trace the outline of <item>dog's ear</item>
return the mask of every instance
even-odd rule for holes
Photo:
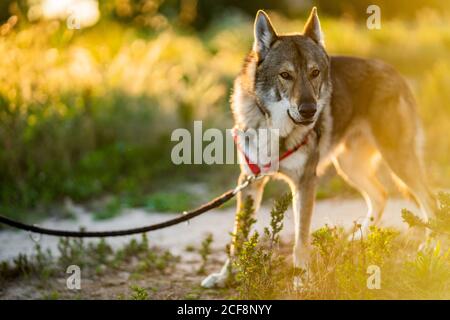
[[[271,46],[277,38],[277,36],[268,16],[263,10],[259,10],[256,16],[254,26],[254,39],[253,50],[257,53],[260,60],[264,59]]]
[[[308,37],[310,38],[318,44],[324,46],[324,41],[319,19],[317,13],[317,8],[315,7],[314,6],[307,21],[304,28],[303,35]]]

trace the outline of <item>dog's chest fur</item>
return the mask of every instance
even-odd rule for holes
[[[246,93],[244,88],[241,87],[239,77],[235,83],[234,92],[232,98],[232,107],[236,125],[240,130],[245,131],[249,129],[261,129],[274,128],[279,130],[280,138],[280,155],[285,151],[293,148],[303,142],[307,135],[308,143],[297,150],[279,163],[279,172],[288,176],[302,176],[310,154],[318,149],[320,158],[320,162],[327,163],[331,149],[332,120],[330,101],[331,91],[331,87],[323,98],[318,102],[323,104],[321,115],[315,123],[307,126],[299,126],[289,121],[282,123],[277,123],[276,115],[273,115],[267,120],[257,106],[251,93]],[[247,146],[251,154],[258,154],[257,148],[261,146],[261,140],[259,146],[255,136],[255,140]],[[253,174],[243,160],[241,153],[241,169],[247,174]],[[269,149],[269,142],[263,147]],[[258,163],[261,168],[262,163]]]

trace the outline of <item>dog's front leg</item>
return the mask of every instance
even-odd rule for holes
[[[241,222],[237,215],[239,212],[246,198],[249,197],[253,200],[253,204],[255,212],[258,210],[262,199],[262,195],[264,187],[268,180],[268,178],[263,178],[263,179],[255,181],[248,187],[244,189],[237,194],[237,208],[234,229],[233,234],[236,235],[240,227]],[[201,285],[205,288],[219,287],[223,287],[228,279],[229,273],[231,269],[231,262],[228,258],[220,271],[220,272],[211,274],[202,281]],[[233,238],[231,243],[230,250],[230,256],[233,257],[235,250],[235,239]],[[240,184],[248,177],[242,172],[237,183]]]
[[[307,162],[302,176],[297,183],[292,183],[293,204],[293,208],[295,228],[295,241],[293,251],[293,262],[295,271],[294,284],[294,289],[301,289],[304,285],[308,278],[308,274],[310,255],[310,230],[311,220],[314,208],[317,179],[316,173],[317,161],[316,157],[312,156]],[[302,272],[306,270],[306,274]]]

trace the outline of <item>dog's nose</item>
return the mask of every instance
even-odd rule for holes
[[[313,117],[315,114],[317,110],[317,107],[315,103],[302,103],[300,106],[299,111],[300,115],[305,119],[309,119]]]

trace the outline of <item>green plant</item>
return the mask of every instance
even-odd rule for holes
[[[121,262],[128,259],[133,256],[138,256],[138,255],[147,253],[149,249],[148,239],[146,234],[144,232],[141,237],[141,241],[139,242],[134,238],[129,241],[124,247],[119,250],[117,250],[115,254],[115,258],[116,262]]]
[[[20,254],[12,260],[12,265],[7,261],[2,261],[0,264],[0,282],[22,277],[29,278],[36,275],[41,280],[42,284],[46,284],[47,280],[52,276],[56,274],[56,271],[52,263],[53,259],[50,250],[42,251],[41,246],[37,243],[34,247],[34,253],[30,255]]]
[[[151,272],[156,270],[163,271],[167,268],[173,263],[179,261],[179,258],[173,255],[168,251],[164,251],[160,252],[158,249],[153,249],[142,255],[139,255],[139,262],[136,270],[139,272]]]
[[[110,262],[110,258],[113,253],[113,251],[112,247],[108,244],[104,238],[101,239],[101,240],[95,243],[89,243],[86,254],[87,253],[93,262],[95,264],[99,264],[106,265]]]
[[[442,253],[441,243],[437,242],[435,246],[429,247],[424,250],[420,250],[413,261],[408,261],[404,263],[404,268],[402,272],[403,278],[403,282],[407,284],[411,291],[418,297],[427,299],[431,298],[438,299],[440,298],[445,299],[449,289],[450,289],[450,249]]]
[[[441,192],[438,196],[439,204],[438,209],[435,213],[435,217],[430,219],[426,222],[421,219],[415,215],[410,211],[406,209],[402,209],[402,217],[405,222],[411,227],[426,228],[432,231],[432,236],[440,235],[444,235],[450,238],[450,193]]]
[[[252,197],[247,197],[243,202],[240,207],[236,217],[239,228],[232,236],[234,248],[235,253],[239,253],[241,250],[244,243],[248,240],[251,228],[256,221],[253,217],[254,212],[253,201]]]
[[[312,233],[312,245],[317,248],[321,256],[329,260],[334,247],[335,248],[336,244],[339,239],[338,229],[335,227],[331,228],[326,224],[324,227],[320,228]]]
[[[46,294],[43,295],[42,299],[47,300],[59,300],[60,298],[60,293],[57,291],[51,291],[50,293]]]
[[[204,274],[205,272],[205,268],[208,261],[208,258],[211,253],[211,245],[213,241],[213,236],[210,232],[202,242],[199,251],[199,253],[201,257],[201,265],[198,271],[199,274]]]
[[[119,215],[122,209],[122,204],[120,200],[121,199],[114,198],[113,199],[109,201],[103,209],[94,213],[94,219],[97,220],[103,220],[110,219]]]
[[[145,204],[146,209],[150,211],[165,212],[181,212],[191,207],[195,204],[196,200],[196,196],[183,192],[156,192],[148,197]]]
[[[147,291],[143,288],[136,285],[131,285],[130,288],[132,291],[131,297],[129,297],[133,300],[147,300],[149,299],[149,295]]]
[[[73,264],[82,267],[87,263],[86,247],[83,238],[60,238],[58,244],[59,257],[58,260],[59,264],[64,268],[68,266]]]
[[[283,285],[282,281],[284,272],[282,269],[283,261],[282,257],[278,254],[278,247],[280,243],[279,233],[281,232],[283,226],[282,221],[285,213],[292,199],[291,195],[287,194],[276,201],[271,211],[271,218],[270,227],[266,227],[262,238],[256,230],[250,237],[250,229],[255,221],[252,216],[253,210],[253,204],[251,200],[247,199],[238,215],[238,219],[241,219],[240,227],[234,236],[236,249],[233,261],[233,266],[236,271],[235,279],[238,285],[237,289],[240,298],[247,299],[269,299],[274,297],[283,289]]]
[[[378,294],[378,290],[371,290],[367,287],[368,271],[369,266],[376,266],[386,274],[388,269],[393,267],[394,250],[400,250],[393,244],[399,233],[389,229],[370,227],[368,235],[360,240],[347,240],[348,235],[343,228],[326,226],[312,232],[312,242],[313,248],[310,271],[312,280],[309,291],[301,293],[299,297],[314,299],[320,298],[333,299],[367,299],[374,298]]]

